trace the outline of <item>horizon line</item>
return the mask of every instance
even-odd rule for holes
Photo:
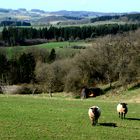
[[[140,11],[131,11],[119,12],[111,11],[113,12],[108,12],[104,11],[106,12],[101,11],[97,11],[87,10],[64,10],[66,9],[58,10],[48,10],[48,11],[43,9],[35,8],[27,9],[29,8],[4,8],[0,7],[0,9],[9,10],[16,10],[25,9],[26,11],[37,10],[43,11],[46,12],[57,12],[61,11],[74,12],[90,12],[103,13],[140,13]]]

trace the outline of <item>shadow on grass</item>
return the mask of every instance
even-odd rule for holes
[[[128,120],[133,120],[140,121],[140,118],[124,118]]]
[[[113,127],[117,127],[117,124],[115,123],[99,123],[100,126]]]

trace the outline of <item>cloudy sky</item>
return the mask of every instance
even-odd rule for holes
[[[25,8],[29,10],[32,9],[41,9],[47,11],[53,11],[64,10],[77,11],[81,10],[86,11],[105,12],[126,12],[139,11],[140,13],[140,0],[0,0],[0,8],[15,9],[21,8]]]

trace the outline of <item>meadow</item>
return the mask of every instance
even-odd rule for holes
[[[83,100],[74,98],[66,95],[65,93],[56,94],[55,93],[51,99],[47,94],[35,95],[12,95],[14,96],[8,95],[0,95],[0,139],[3,140],[48,140],[87,140],[85,139],[92,140],[125,140],[123,139],[132,140],[138,140],[140,137],[140,115],[139,110],[140,106],[140,102],[136,102],[135,100],[128,100],[128,98],[125,98],[127,94],[134,93],[134,92],[130,91],[127,93],[125,93],[124,99],[128,102],[128,106],[129,110],[125,120],[121,120],[118,116],[116,111],[116,107],[121,98],[114,99],[110,96],[105,98],[105,96],[94,98],[87,99]],[[99,124],[96,126],[92,126],[87,114],[88,108],[93,105],[97,105],[101,108],[102,112],[101,116],[99,120]],[[137,95],[132,97],[138,98],[140,89],[136,90]]]
[[[75,49],[71,47],[76,46],[81,46],[85,47],[87,46],[91,46],[91,43],[86,43],[85,41],[81,41],[73,42],[63,41],[65,42],[53,42],[45,43],[37,45],[27,46],[22,46],[6,47],[0,47],[0,51],[2,52],[6,52],[4,53],[8,56],[6,57],[10,59],[14,56],[18,54],[22,54],[24,52],[33,51],[31,50],[38,49],[48,49],[46,50],[51,51],[52,47],[53,48],[57,51],[55,52],[63,56],[64,55],[68,56],[72,54],[74,54],[81,49]]]

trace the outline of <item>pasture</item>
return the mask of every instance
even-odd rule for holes
[[[36,49],[47,49],[49,51],[53,48],[57,51],[55,52],[61,55],[65,55],[67,56],[71,55],[70,56],[78,52],[79,52],[80,49],[74,49],[73,46],[81,46],[85,47],[87,46],[91,46],[91,43],[86,43],[85,41],[81,41],[73,42],[63,41],[65,42],[55,42],[45,43],[37,45],[27,46],[23,46],[7,47],[0,47],[0,52],[6,52],[4,53],[8,56],[6,57],[10,59],[16,55],[17,57],[17,54],[23,54],[21,53],[30,51],[31,52]]]
[[[128,102],[128,106],[129,110],[125,120],[121,120],[118,116],[116,110],[116,106],[119,100],[112,100],[110,99],[106,100],[102,97],[95,98],[82,100],[80,99],[76,99],[60,94],[54,95],[51,99],[48,95],[44,94],[42,95],[28,95],[24,96],[14,95],[13,96],[9,95],[0,95],[0,139],[5,140],[25,140],[23,139],[30,140],[87,140],[85,139],[92,140],[125,140],[123,139],[132,140],[138,140],[140,137],[140,112],[139,114],[140,102],[131,102],[133,101]],[[101,116],[99,119],[99,123],[96,127],[91,126],[90,120],[89,120],[87,112],[88,112],[88,108],[93,105],[97,105],[101,108],[102,112]]]

